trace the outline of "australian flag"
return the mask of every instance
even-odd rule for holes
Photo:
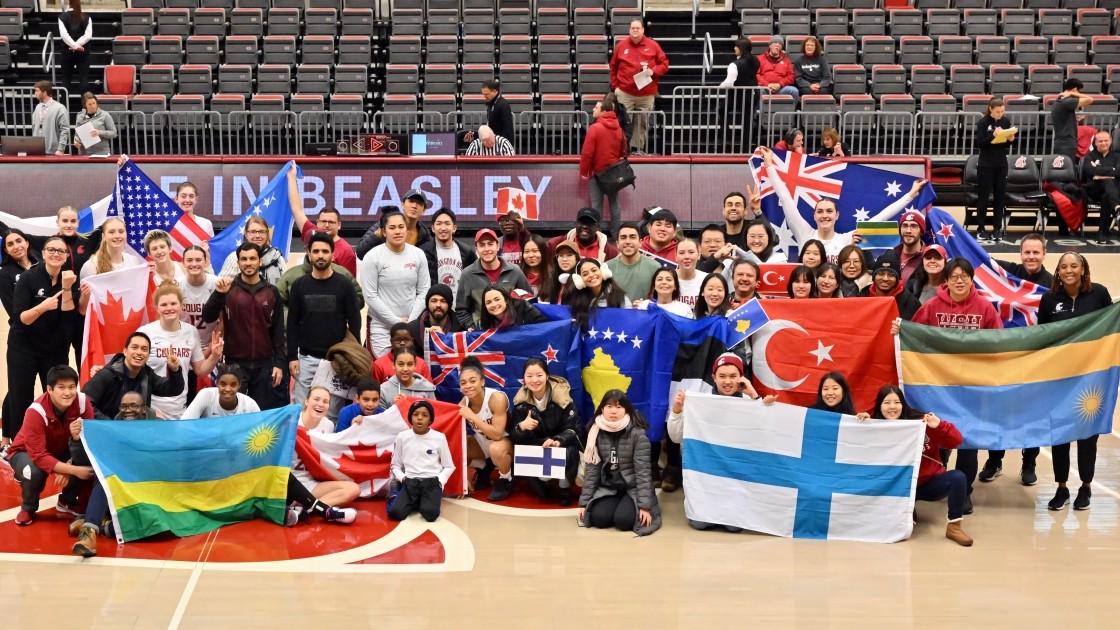
[[[774,151],[775,167],[783,186],[797,206],[800,214],[810,225],[815,225],[813,211],[816,203],[825,197],[834,200],[840,213],[835,230],[841,233],[856,230],[858,221],[881,221],[893,219],[905,210],[921,210],[934,202],[936,195],[928,184],[911,204],[892,209],[911,189],[912,185],[919,178],[883,169],[792,152]],[[751,159],[752,172],[759,183],[763,212],[778,230],[782,246],[789,252],[796,249],[793,226],[786,225],[785,217],[776,188],[764,169],[762,156],[756,153]]]
[[[469,356],[473,356],[483,364],[486,386],[499,388],[507,394],[511,402],[521,387],[525,363],[532,358],[545,360],[551,375],[568,377],[572,365],[578,363],[569,359],[575,327],[569,320],[526,325],[500,331],[476,331],[441,334],[431,333],[427,339],[426,358],[432,373],[438,399],[447,402],[458,403],[462,398],[459,387],[459,365]],[[581,383],[577,380],[571,383],[574,396]]]
[[[260,193],[247,212],[209,241],[211,263],[215,272],[219,272],[224,262],[242,242],[245,225],[251,216],[255,215],[263,217],[271,229],[271,245],[280,251],[285,260],[289,253],[294,221],[288,197],[287,173],[289,169],[296,168],[297,176],[302,177],[302,173],[293,161],[289,161],[269,182]]]
[[[148,257],[143,245],[144,235],[153,230],[162,230],[170,234],[172,241],[173,257],[179,261],[185,248],[207,240],[210,236],[188,215],[131,160],[127,160],[118,170],[114,193],[109,199],[105,218],[120,217],[126,225],[128,245],[142,257]],[[91,207],[87,223],[91,225],[97,212],[96,205]]]
[[[1020,279],[1008,273],[998,264],[993,262],[990,255],[979,244],[947,211],[934,207],[927,214],[927,223],[937,243],[943,246],[950,257],[959,257],[968,260],[975,269],[974,285],[980,294],[991,302],[998,312],[1006,327],[1035,326],[1041,296],[1047,292],[1048,288]]]

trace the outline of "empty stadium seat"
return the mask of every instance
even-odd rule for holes
[[[499,48],[499,64],[513,63],[520,64],[527,63],[531,60],[532,46],[530,38],[526,36],[516,36],[504,35],[500,37]]]
[[[1044,36],[1073,35],[1073,12],[1068,9],[1062,9],[1050,8],[1050,9],[1039,9],[1039,27],[1038,34]]]
[[[228,118],[230,113],[246,111],[246,95],[240,94],[224,94],[220,93],[215,95],[211,98],[210,105],[210,109],[222,116]]]
[[[832,95],[819,95],[804,95],[800,97],[801,121],[801,127],[807,135],[818,135],[826,128],[839,126],[839,105]]]
[[[976,38],[976,63],[985,67],[995,64],[1005,64],[1010,63],[1011,47],[1010,41],[1007,37],[997,36],[980,36]]]
[[[1006,64],[993,64],[988,68],[989,74],[989,92],[993,95],[999,96],[1006,95],[1018,95],[1024,92],[1026,76],[1025,70],[1021,66]]]
[[[504,91],[514,92],[529,93],[533,91],[531,66],[526,64],[502,63],[499,68],[499,81]]]
[[[856,64],[838,64],[833,66],[832,70],[834,83],[833,90],[834,95],[841,96],[849,94],[867,94],[867,76],[865,66]]]
[[[572,90],[572,73],[570,64],[541,64],[539,67],[539,90],[542,95],[547,94],[570,93]]]
[[[328,96],[331,92],[331,69],[330,65],[312,64],[301,64],[296,70],[296,92],[302,94]]]
[[[1057,65],[1085,64],[1087,60],[1088,46],[1086,38],[1074,36],[1056,36],[1051,39],[1052,62]]]
[[[348,94],[364,96],[368,91],[369,77],[367,65],[339,65],[334,67],[334,94]]]
[[[1013,48],[1014,62],[1025,67],[1034,64],[1045,64],[1049,63],[1050,44],[1049,39],[1039,36],[1016,36],[1013,41]]]
[[[263,11],[258,8],[236,8],[230,12],[230,35],[243,35],[259,37],[264,35],[264,26]]]
[[[178,79],[179,83],[178,94],[209,96],[213,93],[212,72],[211,66],[198,64],[184,64],[179,68]]]
[[[1065,77],[1062,68],[1056,65],[1050,65],[1040,64],[1027,67],[1028,79],[1031,93],[1038,95],[1056,94],[1061,92],[1061,87]]]
[[[275,112],[279,113],[287,111],[285,104],[285,95],[269,93],[265,94],[259,93],[252,96],[250,102],[250,111],[257,112]],[[258,116],[255,123],[256,128],[264,127],[268,129],[276,129],[275,125],[281,124],[280,120],[275,120],[271,116],[262,121]]]
[[[324,64],[333,65],[335,61],[334,53],[336,48],[335,41],[335,37],[330,35],[308,35],[303,38],[300,47],[300,59],[302,64]]]
[[[866,66],[871,66],[877,64],[894,64],[896,60],[896,49],[895,38],[888,36],[864,36],[860,42],[861,52],[861,63]]]
[[[128,96],[120,95],[100,94],[98,97],[99,108],[104,110],[112,114],[128,111],[128,107],[130,99]],[[123,123],[118,122],[118,128],[123,127]]]
[[[183,8],[164,8],[159,10],[157,17],[157,31],[159,35],[171,35],[183,37],[190,35],[191,25],[191,21],[190,10]]]
[[[457,36],[459,29],[459,21],[460,21],[458,9],[429,9],[427,13],[427,34],[430,36],[434,35],[445,36]]]
[[[858,62],[858,45],[855,37],[851,36],[826,36],[823,42],[823,50],[831,64],[853,64]]]
[[[444,35],[432,35],[427,38],[426,55],[425,61],[429,64],[455,64],[459,63],[459,46],[457,37]]]
[[[610,91],[609,68],[608,64],[589,64],[585,65],[580,65],[577,69],[577,89],[581,94],[590,95],[603,95]]]
[[[121,14],[121,35],[131,35],[150,36],[155,33],[155,12],[150,8],[127,8]]]
[[[900,112],[912,114],[916,112],[917,105],[914,96],[907,94],[885,94],[880,97],[880,110],[884,112]]]
[[[950,67],[950,93],[961,100],[965,95],[981,94],[985,93],[985,71],[983,67],[978,65],[961,65]]]
[[[892,64],[877,64],[872,67],[871,78],[871,92],[873,96],[878,97],[887,94],[905,94],[907,90],[906,70],[903,66]]]
[[[970,113],[985,114],[989,105],[992,96],[985,94],[970,94],[962,97],[960,111]]]
[[[292,71],[291,66],[282,64],[261,64],[257,70],[257,77],[256,94],[270,94],[282,96],[290,96],[292,89]]]
[[[818,39],[822,39],[827,36],[834,35],[847,35],[849,31],[849,16],[847,10],[836,8],[824,8],[816,10],[814,17],[814,32]]]
[[[971,64],[973,60],[973,42],[971,38],[966,36],[942,36],[938,38],[938,62],[947,67],[958,64]]]
[[[531,16],[529,8],[515,8],[499,7],[499,32],[501,36],[513,35],[530,36]],[[554,33],[557,34],[567,34],[565,33]]]
[[[961,13],[956,9],[952,9],[942,8],[940,9],[930,9],[926,11],[926,33],[929,37],[934,38],[944,35],[961,35]]]
[[[290,97],[289,108],[298,117],[301,113],[310,112],[322,112],[326,110],[326,99],[324,94],[301,94],[297,92]]]
[[[335,112],[344,112],[363,113],[365,108],[362,95],[354,94],[334,94],[330,100],[330,111]]]
[[[227,12],[232,10],[235,6],[234,0],[200,0],[199,4],[201,8],[220,8],[226,10]],[[137,0],[133,0],[134,4]]]
[[[193,34],[220,37],[226,36],[226,10],[222,8],[199,8],[193,12]]]
[[[536,13],[537,35],[569,35],[569,18],[567,9],[555,8],[549,8],[538,8]]]
[[[759,119],[763,133],[776,135],[783,132],[791,126],[795,120],[794,115],[796,111],[797,101],[791,96],[783,94],[767,94],[762,96],[759,111]]]
[[[842,95],[839,100],[840,105],[839,110],[842,117],[851,114],[857,114],[875,112],[877,108],[876,103],[874,98],[867,94],[850,94],[848,95]]]
[[[262,64],[279,64],[293,66],[296,64],[296,37],[289,35],[269,35],[264,38],[263,43],[263,49]]]
[[[1112,19],[1107,9],[1088,7],[1076,9],[1076,35],[1084,37],[1091,37],[1111,34]]]
[[[493,36],[488,35],[466,35],[463,39],[463,64],[494,64],[496,49]]]
[[[180,36],[158,35],[149,39],[149,63],[177,66],[183,62],[184,48],[183,40]]]
[[[811,34],[811,13],[806,9],[778,9],[777,32],[783,36],[800,35],[807,36]]]
[[[537,64],[567,64],[571,63],[570,54],[570,41],[568,37],[556,35],[545,35],[539,37],[537,44]],[[586,41],[586,38],[596,36],[585,35],[577,37],[577,41]],[[599,34],[598,38],[605,42],[605,36]]]
[[[320,35],[325,36],[335,36],[339,29],[339,25],[338,10],[334,8],[310,8],[305,13],[304,19],[305,25],[305,35],[310,36]]]
[[[418,100],[416,94],[393,94],[385,97],[383,111],[389,113],[403,113],[418,111]]]
[[[145,37],[137,35],[121,35],[114,38],[112,44],[112,55],[113,63],[118,64],[126,64],[136,66],[140,66],[147,63],[147,43]]]
[[[918,99],[927,94],[941,95],[946,93],[946,71],[944,66],[933,64],[923,64],[910,67],[910,78],[911,86],[910,93]]]
[[[1103,92],[1104,71],[1100,66],[1088,64],[1073,64],[1066,67],[1066,74],[1067,78],[1076,78],[1082,81],[1084,85],[1083,93],[1092,94]]]
[[[129,96],[135,93],[136,71],[135,66],[131,65],[112,64],[104,67],[104,82],[105,92],[109,95]]]
[[[487,64],[463,64],[461,76],[464,94],[477,94],[481,88],[483,82],[495,78],[493,63]]]
[[[774,17],[773,12],[768,8],[752,8],[740,10],[740,32],[743,36],[758,35],[764,35],[769,36],[775,34]]]
[[[898,63],[908,68],[914,65],[923,64],[930,64],[934,63],[934,44],[932,38],[925,36],[906,36],[899,39],[898,58]]]
[[[173,66],[166,64],[148,64],[141,67],[140,72],[140,94],[171,96],[175,91],[175,71]]]
[[[352,8],[348,7],[343,9],[342,13],[341,28],[341,35],[347,35],[372,36],[374,28],[374,13],[372,9],[366,8]],[[395,34],[405,34],[398,28],[395,29]],[[422,35],[422,32],[412,32],[411,34],[418,36]],[[419,29],[410,29],[414,31]]]
[[[881,9],[875,8],[873,9],[856,9],[852,11],[852,35],[856,38],[871,35],[886,35],[886,12]]]
[[[573,33],[575,36],[584,35],[599,35],[604,34],[605,30],[606,12],[601,8],[582,7],[574,9],[574,22]]]
[[[923,15],[921,11],[915,9],[903,8],[893,8],[889,10],[888,22],[890,35],[897,38],[904,36],[914,36],[923,34]]]
[[[216,68],[221,62],[221,50],[218,36],[209,35],[195,35],[187,38],[185,45],[185,56],[184,63],[194,65],[205,65]]]
[[[474,8],[464,9],[463,14],[463,32],[464,36],[481,35],[488,35],[492,36],[495,32],[495,11],[492,5],[485,8]]]
[[[973,37],[984,35],[997,35],[998,29],[998,17],[996,9],[965,9],[963,12],[964,34]]]
[[[1035,25],[1036,19],[1036,15],[1034,11],[1029,9],[1002,9],[1000,15],[1000,33],[1004,36],[1011,38],[1018,36],[1032,36],[1036,34]]]
[[[134,123],[137,129],[144,130],[162,127],[156,120],[154,115],[158,112],[166,112],[168,95],[152,93],[135,95],[131,100],[130,107],[131,111],[144,114],[143,119],[136,119]]]
[[[458,72],[457,67],[453,64],[426,64],[424,71],[424,88],[426,92],[443,93],[456,93],[458,90]]]
[[[259,51],[258,38],[254,36],[236,36],[232,35],[226,38],[225,45],[225,62],[231,64],[246,64],[252,66],[256,66],[259,62]]]
[[[222,64],[218,70],[218,90],[220,94],[248,96],[253,92],[253,67],[245,64]]]
[[[386,94],[415,94],[419,92],[419,67],[415,64],[391,64],[386,65]]]
[[[1092,46],[1089,52],[1089,58],[1091,62],[1097,65],[1104,66],[1116,64],[1120,64],[1120,36],[1106,36],[1093,36],[1091,42]]]
[[[422,48],[422,41],[420,36],[408,35],[395,35],[389,38],[389,63],[402,63],[415,62],[420,59]]]
[[[642,12],[636,5],[629,8],[611,8],[611,0],[608,0],[608,7],[611,22],[610,35],[613,38],[628,35],[629,25],[633,19],[638,19],[642,18]],[[773,17],[770,18],[771,29],[773,29]]]
[[[391,15],[392,33],[395,35],[410,35],[423,36],[423,11],[418,9],[400,9],[394,8]],[[372,13],[370,17],[372,28]],[[371,32],[367,29],[366,34]]]
[[[1106,67],[1106,73],[1107,93],[1115,96],[1116,95],[1120,94],[1120,65],[1111,65]]]

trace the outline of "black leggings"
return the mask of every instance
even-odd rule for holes
[[[1098,435],[1077,441],[1078,461],[1078,469],[1080,480],[1086,484],[1091,483],[1094,477]],[[1052,446],[1052,453],[1055,482],[1064,483],[1068,481],[1070,465],[1070,443]]]
[[[45,349],[32,349],[25,351],[20,342],[9,341],[7,352],[8,382],[8,393],[3,410],[3,437],[14,439],[22,426],[25,413],[35,399],[35,380],[38,376],[41,385],[45,391],[47,371],[60,364],[67,364],[69,344],[60,351]]]
[[[977,178],[977,222],[979,230],[984,230],[987,220],[989,194],[993,197],[992,201],[995,217],[994,230],[998,232],[1004,229],[1004,222],[1008,168],[1005,161],[1002,166],[992,167],[978,167]]]
[[[622,531],[633,531],[637,518],[637,511],[634,502],[627,493],[603,497],[594,501],[589,511],[589,522],[592,527],[603,529],[614,527]]]

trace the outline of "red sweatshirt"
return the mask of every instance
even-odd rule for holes
[[[936,428],[926,425],[926,435],[921,459],[917,484],[922,485],[938,475],[947,471],[941,461],[939,449],[956,449],[962,442],[962,435],[956,427],[949,422],[942,420]]]
[[[648,252],[665,259],[676,263],[676,251],[678,244],[678,240],[674,238],[666,246],[659,250],[654,247],[648,234],[640,241],[640,250]]]
[[[990,302],[979,295],[975,287],[971,288],[970,292],[962,302],[957,303],[950,297],[947,286],[943,284],[935,297],[924,304],[915,315],[912,321],[916,323],[944,328],[959,329],[1003,329],[1003,323]]]
[[[773,58],[767,52],[758,56],[759,68],[757,75],[757,81],[760,86],[767,86],[772,83],[779,83],[782,87],[794,85],[795,79],[793,65],[789,57],[783,52],[777,60]]]
[[[589,126],[581,152],[580,163],[580,175],[586,178],[590,178],[606,169],[626,156],[628,145],[620,126],[615,111],[603,112],[594,123]]]
[[[93,419],[93,407],[84,394],[79,392],[61,419],[57,418],[48,392],[43,392],[26,411],[22,427],[14,439],[9,450],[9,455],[19,452],[26,452],[36,467],[48,474],[52,473],[56,465],[61,461],[69,459],[70,424],[78,418]]]
[[[623,38],[616,46],[610,62],[610,86],[612,90],[621,89],[624,93],[636,96],[656,95],[658,91],[658,80],[667,73],[669,66],[668,59],[658,43],[651,38],[644,37],[635,45],[628,36]],[[648,68],[652,74],[652,81],[639,91],[632,77],[642,70],[641,62],[647,62]]]

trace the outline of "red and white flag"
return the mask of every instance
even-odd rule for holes
[[[90,296],[84,330],[80,381],[83,386],[89,379],[93,367],[103,367],[114,355],[123,351],[128,336],[153,319],[153,311],[150,297],[154,289],[148,265],[138,265],[93,276],[81,281],[90,287]]]
[[[498,189],[496,207],[498,217],[516,210],[524,220],[538,220],[539,215],[538,202],[538,195],[534,193],[529,193],[521,189],[508,187]]]
[[[788,298],[788,284],[793,271],[798,265],[789,263],[770,263],[760,265],[756,293],[768,297],[777,297]]]
[[[363,498],[383,494],[389,481],[393,445],[398,434],[410,428],[406,418],[408,407],[416,398],[405,398],[382,413],[364,417],[361,424],[355,424],[340,433],[326,434],[309,431],[301,426],[297,434],[295,451],[309,473],[317,480],[349,480],[359,484]],[[444,487],[444,494],[451,496],[461,496],[467,494],[466,457],[466,434],[459,406],[431,400],[436,415],[431,428],[444,434],[456,468]]]

